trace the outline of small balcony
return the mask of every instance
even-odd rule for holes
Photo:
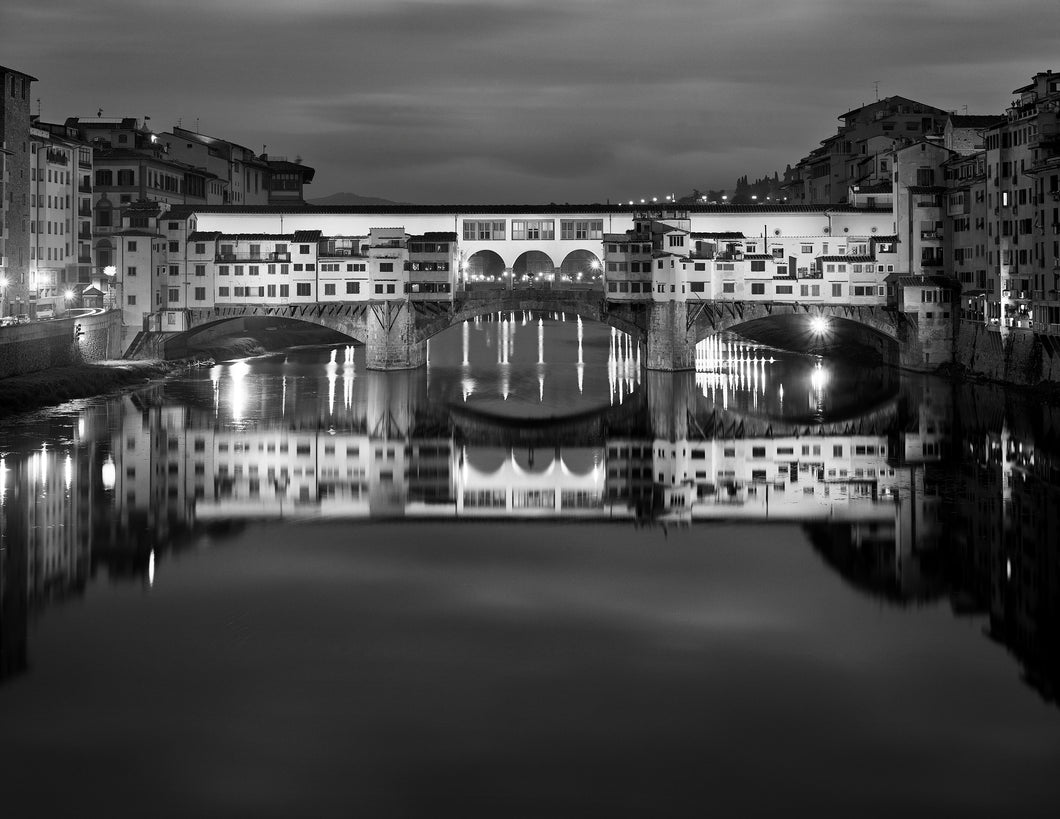
[[[85,205],[83,204],[78,206],[78,215],[82,217],[91,218],[92,216],[92,210],[90,205]]]
[[[69,156],[63,151],[49,148],[46,155],[47,161],[53,164],[64,165],[69,164]]]
[[[91,252],[87,253],[79,253],[77,260],[79,264],[91,264],[92,260]]]
[[[92,193],[92,184],[81,180],[78,185],[78,191],[82,193]]]

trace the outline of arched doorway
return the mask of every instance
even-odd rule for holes
[[[515,284],[523,284],[545,279],[551,280],[555,270],[555,266],[550,256],[540,251],[533,250],[522,253],[516,260],[512,269]]]
[[[587,250],[576,250],[568,254],[564,259],[560,268],[558,281],[563,284],[587,284],[601,281],[603,269],[600,259],[592,252]]]
[[[503,260],[495,251],[485,250],[480,250],[469,257],[464,264],[464,279],[466,283],[489,282],[504,282],[505,265]]]

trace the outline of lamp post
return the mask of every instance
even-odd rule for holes
[[[103,268],[104,273],[107,277],[111,299],[111,309],[115,309],[115,296],[117,296],[117,305],[116,309],[121,309],[121,303],[120,280],[117,279],[117,268],[113,265],[108,265]]]

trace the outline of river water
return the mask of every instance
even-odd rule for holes
[[[203,369],[111,398],[78,402],[0,422],[0,799],[4,816],[560,816],[847,815],[1055,816],[1060,802],[1060,411],[997,390],[789,354],[726,338],[705,345],[697,373],[647,373],[623,335],[573,317],[517,314],[472,322],[431,340],[427,370],[386,374],[366,371],[359,348],[314,348]]]

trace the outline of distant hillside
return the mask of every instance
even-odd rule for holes
[[[316,199],[310,199],[306,200],[308,204],[313,205],[329,206],[352,205],[393,205],[410,204],[377,197],[362,196],[352,193],[346,192],[342,192]]]

